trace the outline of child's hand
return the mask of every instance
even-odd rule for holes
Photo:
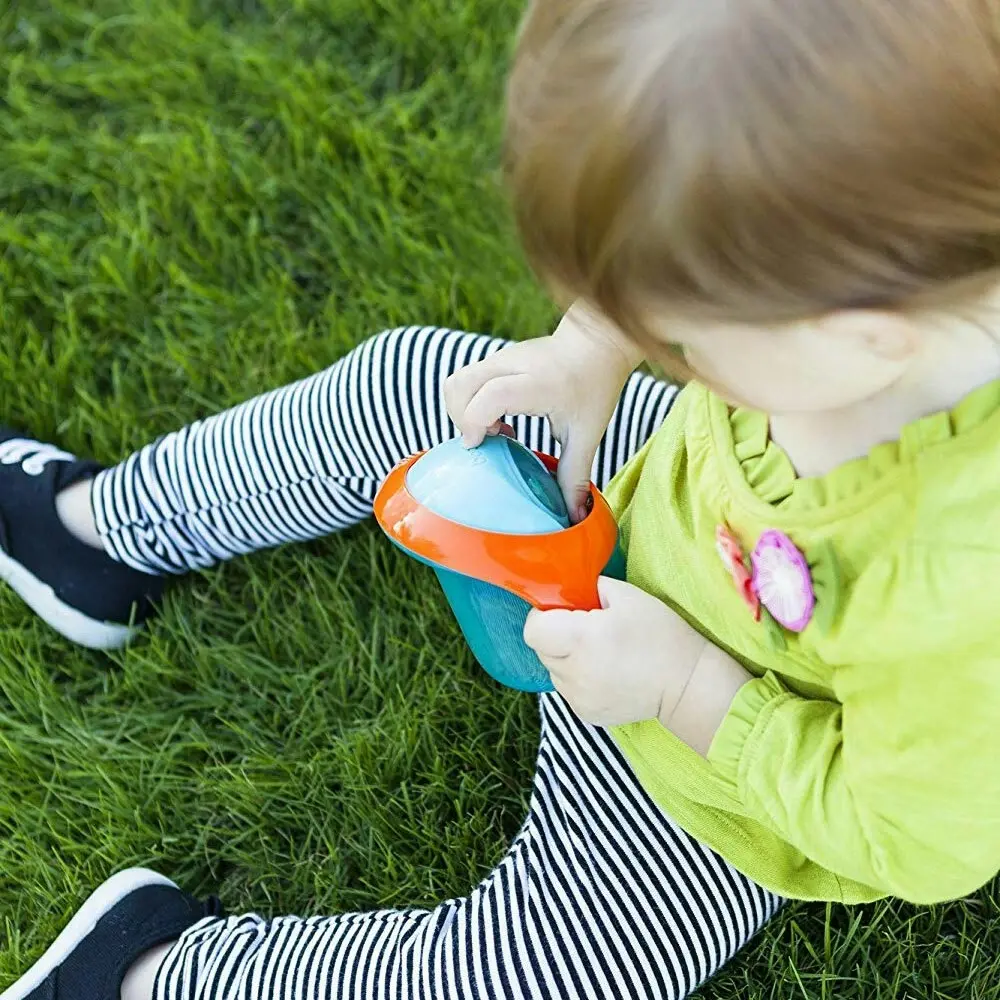
[[[585,517],[593,458],[627,379],[642,357],[609,323],[578,305],[571,308],[552,335],[515,344],[453,374],[445,384],[445,398],[449,414],[470,447],[480,444],[486,435],[500,433],[503,415],[515,413],[547,416],[562,447],[558,477],[573,522]]]
[[[525,626],[524,638],[550,672],[555,686],[582,720],[602,727],[658,718],[667,726],[709,642],[663,603],[631,584],[602,576],[598,584],[603,609],[594,611],[531,611]]]

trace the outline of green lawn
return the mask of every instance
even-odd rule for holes
[[[554,315],[517,254],[496,173],[502,80],[519,4],[504,0],[9,0],[0,18],[2,101],[0,105],[0,308],[4,420],[110,462],[177,424],[328,364],[365,335],[385,326],[425,320],[519,336],[546,331]],[[161,621],[129,652],[110,657],[76,651],[42,627],[5,591],[0,600],[0,989],[40,950],[90,887],[121,866],[151,863],[195,891],[219,891],[230,908],[307,913],[432,901],[467,890],[496,861],[521,821],[532,771],[536,716],[532,699],[499,690],[471,662],[431,577],[405,562],[368,527],[320,543],[256,557],[177,585]],[[713,1000],[777,998],[1000,998],[1000,895],[993,888],[962,904],[932,908],[795,906],[702,995]]]

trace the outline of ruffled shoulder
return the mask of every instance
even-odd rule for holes
[[[898,440],[877,445],[866,456],[844,463],[822,477],[799,478],[788,456],[770,437],[768,417],[764,414],[747,408],[730,408],[721,398],[705,393],[717,443],[730,448],[746,485],[761,500],[774,507],[807,510],[831,506],[856,496],[910,463],[928,449],[973,432],[1000,411],[1000,380],[976,389],[949,411],[942,411],[920,419],[904,427]]]

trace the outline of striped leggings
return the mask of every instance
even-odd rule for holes
[[[156,981],[155,1000],[610,1000],[677,1000],[688,995],[737,952],[776,911],[781,902],[679,829],[645,794],[609,734],[580,722],[556,693],[541,696],[541,738],[529,813],[510,850],[495,870],[466,896],[421,908],[307,918],[210,917],[188,931],[171,950]],[[99,529],[112,556],[148,573],[181,573],[264,547],[344,529],[369,515],[374,492],[392,464],[453,434],[440,390],[446,375],[505,346],[497,339],[434,328],[390,330],[371,339],[327,370],[167,436],[97,477],[92,495]],[[676,390],[639,373],[629,381],[595,461],[594,480],[604,484],[665,419]],[[555,448],[549,430],[540,418],[513,418],[518,438],[543,452]]]

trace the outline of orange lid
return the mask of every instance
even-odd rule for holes
[[[379,489],[374,502],[374,514],[382,529],[401,547],[432,565],[498,586],[518,596],[542,611],[560,608],[591,610],[601,607],[595,583],[611,559],[618,539],[618,526],[604,496],[591,484],[593,511],[580,524],[548,534],[521,535],[483,531],[444,518],[418,503],[407,490],[406,475],[414,463],[422,456],[423,451],[396,466]],[[550,472],[558,467],[555,458],[537,453]]]

